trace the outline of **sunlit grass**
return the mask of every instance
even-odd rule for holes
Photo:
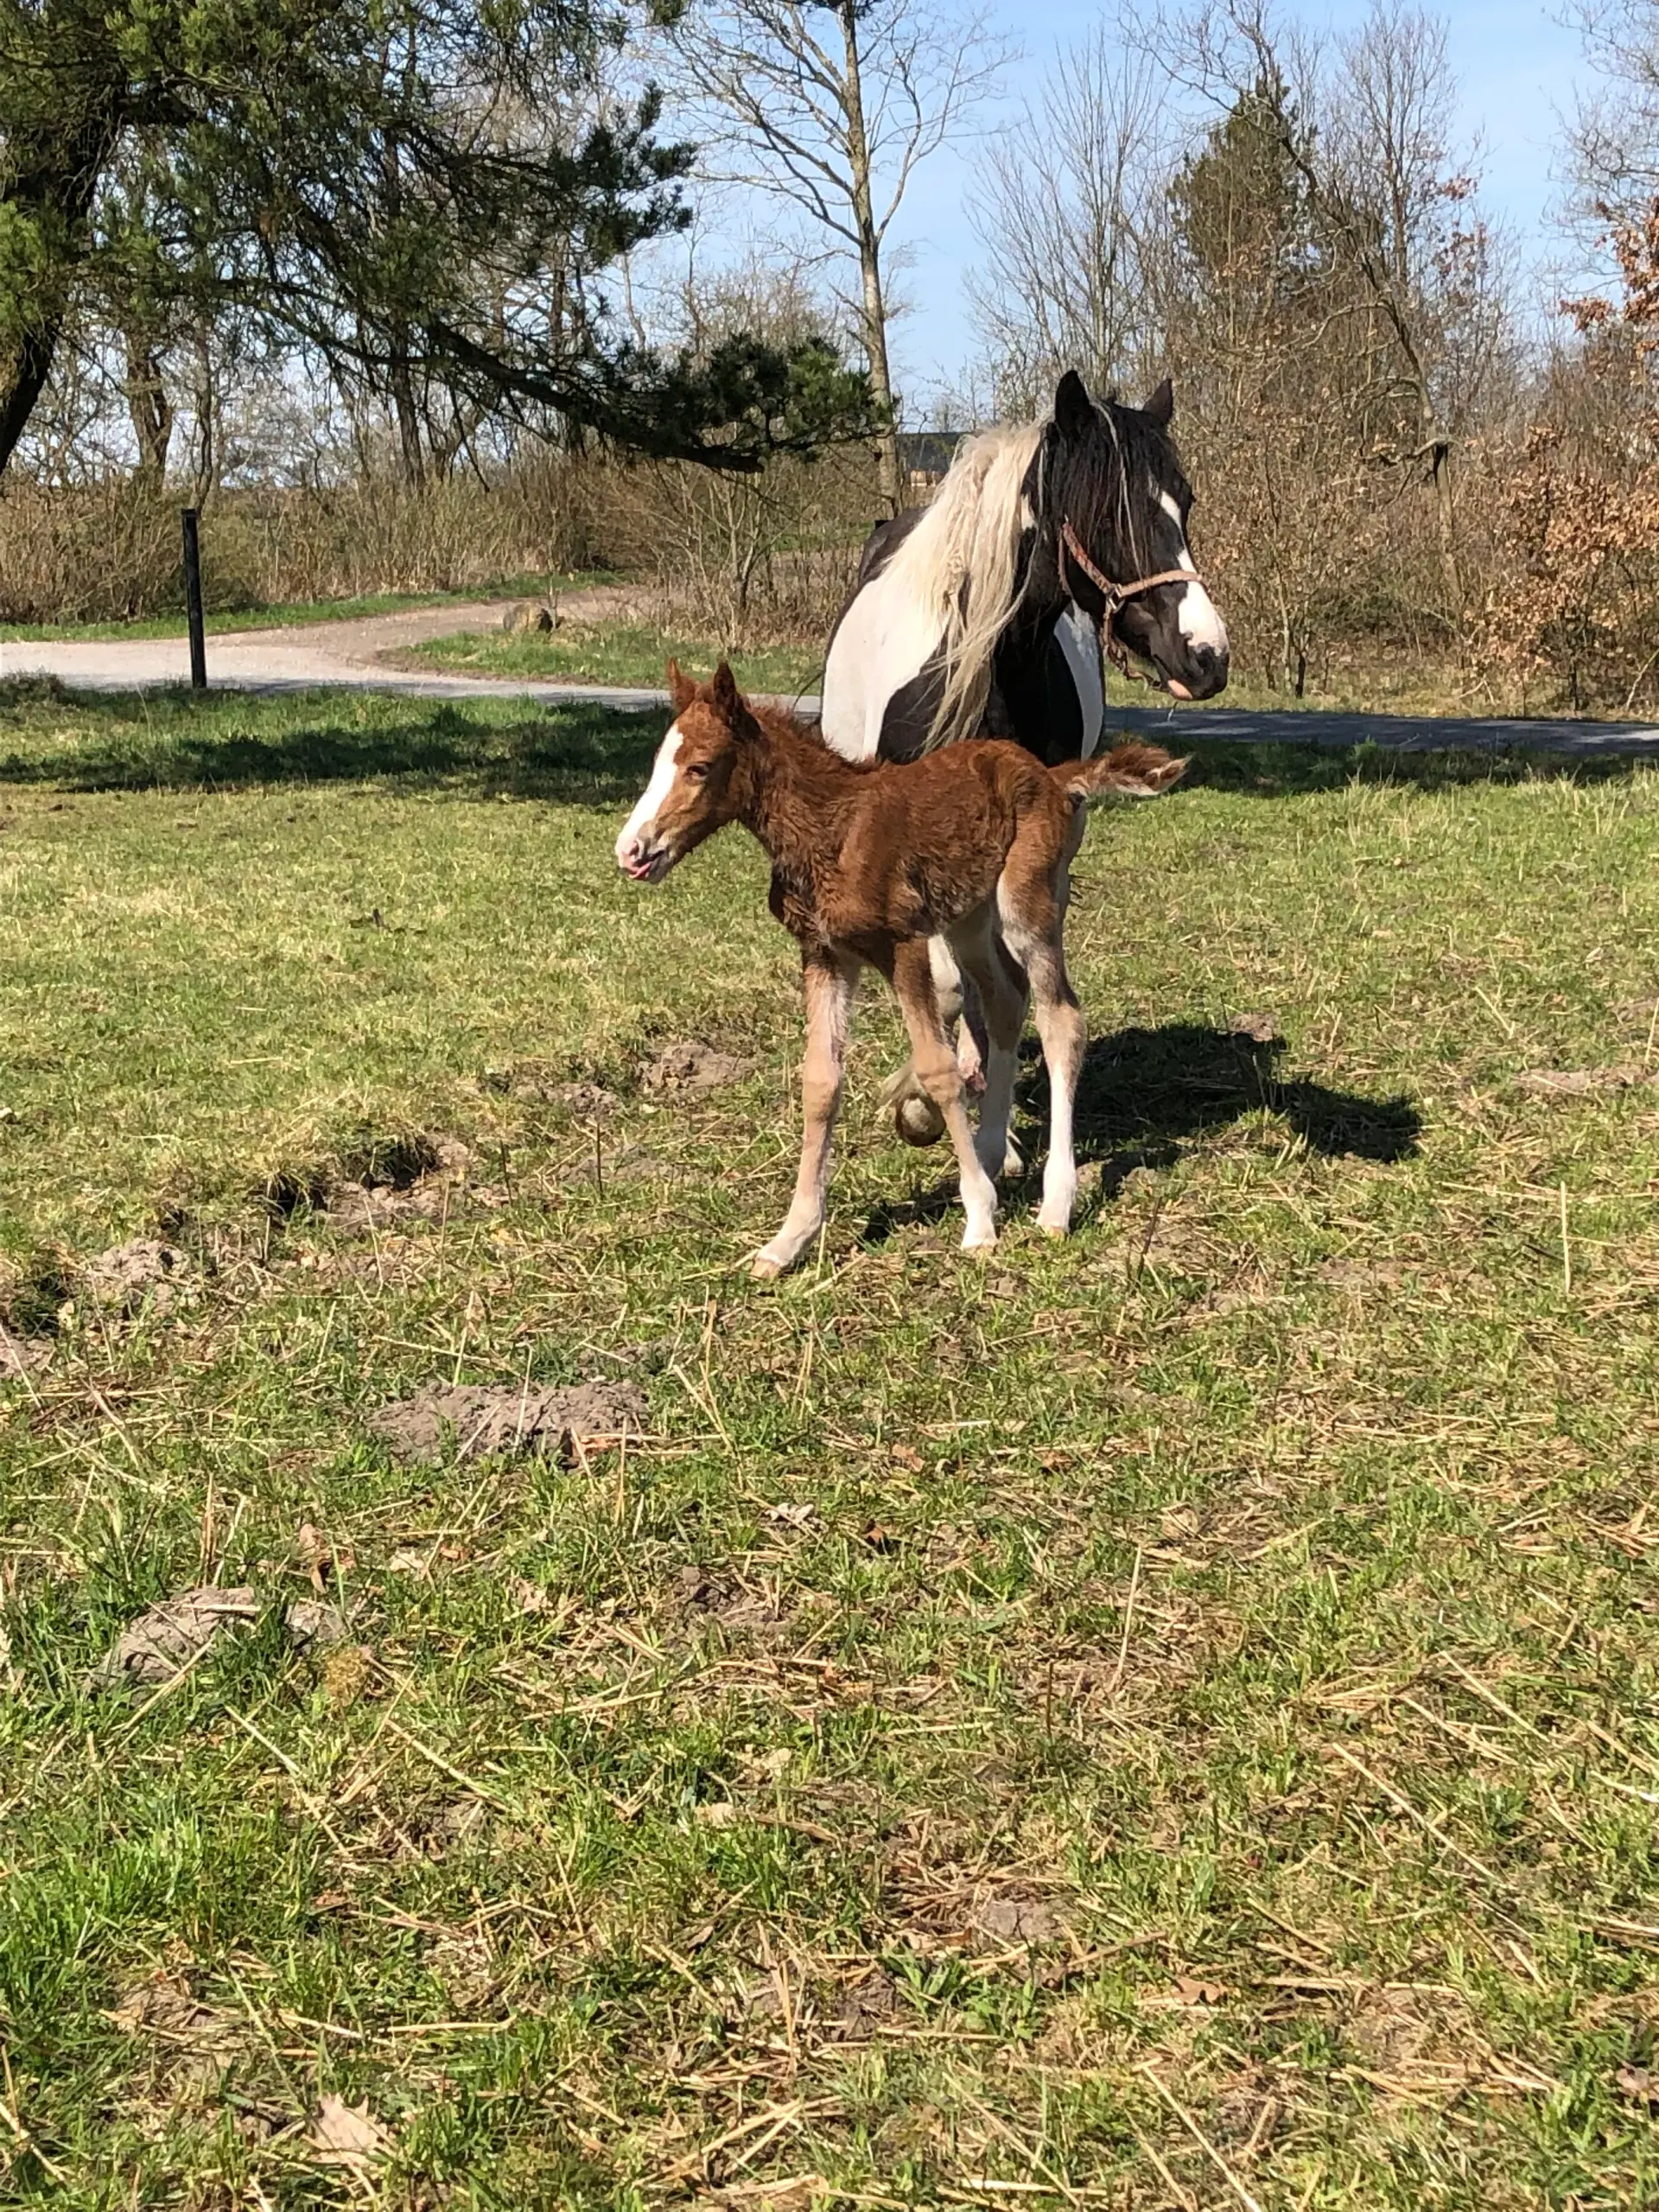
[[[793,1168],[797,975],[753,846],[721,838],[655,894],[621,881],[608,847],[660,732],[660,715],[350,697],[74,702],[41,684],[0,695],[0,1230],[13,1322],[50,1352],[0,1394],[4,1510],[0,2165],[12,2201],[86,2204],[1032,2204],[1625,2208],[1654,2199],[1656,1659],[1652,1567],[1659,1123],[1654,969],[1659,787],[1650,774],[1202,748],[1192,788],[1093,825],[1071,943],[1096,1042],[1081,1116],[1090,1186],[1076,1236],[1049,1245],[1018,1191],[989,1263],[964,1262],[938,1157],[897,1147],[874,1106],[898,1028],[876,993],[861,1014],[842,1155],[822,1254],[775,1294],[752,1289],[738,1264],[781,1217]],[[647,1440],[560,1463],[396,1464],[365,1426],[374,1408],[427,1381],[550,1382],[632,1376],[652,1403]],[[156,1699],[89,1693],[86,1673],[143,1606],[206,1579],[251,1586],[272,1612]],[[446,1211],[348,1227],[330,1185],[453,1138],[474,1156]],[[124,1320],[89,1302],[87,1260],[139,1232],[167,1236],[190,1264],[182,1300]],[[753,1073],[699,1103],[640,1085],[658,1043],[690,1034],[742,1056]],[[352,1612],[341,1650],[297,1654],[275,1615],[320,1580]],[[315,2128],[324,2095],[368,2112],[377,2156],[330,2164]],[[1616,1088],[1551,1100],[1516,1084],[1533,1069],[1623,1071]]]

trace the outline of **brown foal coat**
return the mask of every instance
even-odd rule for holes
[[[1050,1071],[1053,1136],[1039,1224],[1058,1234],[1068,1226],[1076,1184],[1070,1122],[1084,1031],[1065,972],[1062,937],[1069,867],[1082,834],[1087,802],[1110,794],[1149,798],[1169,787],[1186,766],[1156,747],[1127,745],[1105,756],[1049,769],[1020,746],[988,740],[950,746],[907,763],[847,763],[787,713],[745,701],[724,662],[710,683],[697,686],[669,665],[675,716],[646,791],[616,843],[619,863],[639,880],[656,880],[718,828],[740,821],[755,835],[772,861],[771,909],[802,946],[809,1033],[803,1090],[807,1129],[794,1205],[778,1236],[754,1258],[755,1272],[770,1276],[791,1265],[822,1227],[830,1141],[839,1103],[849,1008],[860,967],[873,967],[894,985],[910,1033],[917,1075],[938,1109],[957,1154],[970,1249],[995,1242],[995,1178],[1007,1163],[1014,1059],[1029,990]],[[993,1046],[977,1147],[968,1122],[963,1086],[934,989],[927,940],[944,937],[981,990]]]

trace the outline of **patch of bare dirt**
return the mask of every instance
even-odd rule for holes
[[[457,1140],[446,1137],[431,1147],[430,1163],[416,1174],[370,1175],[339,1186],[329,1195],[326,1210],[330,1227],[346,1236],[373,1236],[384,1231],[397,1231],[421,1223],[441,1224],[461,1213],[499,1208],[507,1203],[512,1194],[503,1183],[474,1179],[474,1155]]]
[[[548,1103],[556,1105],[576,1121],[588,1123],[609,1122],[616,1117],[624,1103],[613,1091],[591,1082],[578,1081],[559,1084],[540,1094]]]
[[[49,1339],[16,1336],[0,1322],[0,1382],[20,1380],[44,1367],[50,1357],[52,1348]]]
[[[683,1172],[649,1150],[630,1141],[605,1141],[599,1125],[592,1124],[588,1147],[560,1165],[556,1179],[563,1186],[590,1186],[596,1189],[674,1179]]]
[[[591,1382],[572,1387],[500,1385],[433,1386],[372,1414],[367,1426],[402,1459],[416,1464],[438,1464],[451,1446],[460,1459],[539,1453],[569,1459],[577,1446],[602,1446],[645,1433],[650,1408],[644,1392],[631,1383]]]
[[[1576,1070],[1535,1069],[1523,1071],[1512,1078],[1512,1088],[1547,1099],[1580,1097],[1659,1083],[1659,1074],[1636,1064],[1623,1064],[1599,1069]]]
[[[737,1083],[752,1072],[753,1062],[723,1052],[698,1039],[680,1039],[665,1046],[641,1071],[641,1084],[647,1093],[656,1095],[683,1094],[700,1095]]]
[[[1405,1279],[1405,1267],[1398,1261],[1344,1257],[1332,1259],[1321,1263],[1317,1271],[1321,1282],[1357,1294],[1397,1287]]]
[[[198,1999],[181,1975],[161,1969],[124,1990],[106,2016],[118,2031],[146,2047],[164,2073],[206,2082],[216,2079],[227,2069],[248,2040],[245,2022]]]
[[[187,1590],[149,1608],[131,1623],[86,1679],[92,1690],[171,1683],[190,1668],[221,1637],[245,1633],[257,1624],[267,1608],[251,1585],[224,1587],[209,1585]],[[283,1622],[296,1647],[304,1652],[321,1651],[340,1642],[347,1631],[345,1618],[337,1606],[320,1601],[297,1600],[285,1607]]]
[[[85,1287],[96,1305],[106,1312],[128,1319],[145,1311],[160,1317],[193,1300],[200,1288],[200,1275],[189,1255],[176,1246],[155,1238],[140,1238],[104,1252],[87,1265],[84,1275]]]
[[[1264,1046],[1284,1042],[1282,1027],[1275,1016],[1265,1011],[1250,1011],[1233,1016],[1227,1024],[1228,1033]]]

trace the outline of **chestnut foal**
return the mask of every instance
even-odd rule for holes
[[[995,1176],[1019,1165],[1007,1146],[1017,1052],[1029,991],[1051,1083],[1051,1141],[1038,1224],[1052,1235],[1068,1230],[1076,1192],[1071,1109],[1086,1039],[1084,1020],[1065,972],[1062,932],[1064,876],[1081,840],[1088,801],[1109,795],[1152,798],[1174,784],[1187,765],[1155,747],[1134,746],[1051,769],[1014,743],[981,740],[900,762],[847,763],[787,713],[746,701],[724,661],[709,683],[696,685],[671,662],[667,675],[676,718],[660,746],[648,785],[615,842],[617,862],[635,881],[657,882],[706,837],[734,820],[751,830],[772,861],[771,910],[801,944],[808,1035],[802,1083],[805,1134],[794,1198],[782,1228],[751,1262],[755,1276],[774,1278],[792,1266],[820,1231],[852,999],[861,968],[873,967],[893,985],[909,1031],[917,1075],[940,1111],[957,1154],[969,1251],[995,1243]],[[976,1141],[969,1127],[957,1058],[940,1017],[927,940],[943,935],[980,991],[991,1046]]]

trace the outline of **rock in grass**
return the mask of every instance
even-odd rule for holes
[[[631,1383],[594,1382],[573,1387],[434,1385],[371,1416],[368,1426],[401,1459],[417,1464],[438,1464],[450,1448],[460,1460],[535,1453],[569,1458],[577,1445],[605,1445],[644,1433],[649,1408],[644,1392]]]

